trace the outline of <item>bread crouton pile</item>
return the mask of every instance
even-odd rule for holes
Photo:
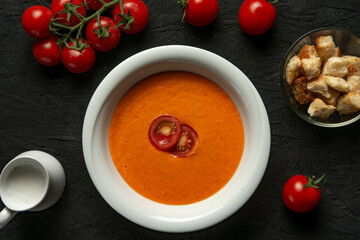
[[[286,69],[286,79],[291,88],[295,98],[300,104],[309,104],[308,111],[309,115],[313,117],[318,117],[323,119],[327,118],[336,111],[340,114],[351,114],[360,110],[360,57],[345,55],[341,56],[341,52],[339,47],[335,45],[332,36],[321,36],[316,39],[315,45],[304,45],[298,54],[291,58],[288,63]]]

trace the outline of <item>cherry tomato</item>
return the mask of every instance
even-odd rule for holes
[[[86,3],[89,9],[93,10],[97,10],[101,8],[104,5],[98,0],[86,0]],[[107,3],[108,3],[112,1],[113,0],[102,0]]]
[[[136,34],[140,32],[147,26],[149,18],[149,15],[147,6],[140,0],[124,0],[123,2],[123,6],[124,14],[127,15],[129,10],[131,16],[134,20],[134,21],[129,27],[129,29],[124,29],[124,25],[120,25],[120,29],[125,33],[130,34]],[[116,4],[113,10],[113,18],[116,23],[119,23],[122,19],[122,17],[117,14],[121,14],[120,5]]]
[[[65,46],[62,52],[62,58],[64,66],[70,71],[74,73],[83,73],[87,71],[94,65],[96,58],[96,54],[94,50],[89,46],[85,48],[81,51],[74,49],[70,49],[66,46]],[[74,43],[70,41],[68,44],[70,47],[74,46]],[[82,43],[87,44],[87,40],[83,39]]]
[[[55,16],[57,22],[65,24],[69,26],[73,26],[79,23],[80,23],[81,20],[74,14],[71,15],[69,21],[67,21],[67,13],[62,13]],[[53,0],[50,7],[53,14],[56,14],[60,12],[65,9],[64,4],[68,3],[72,0]],[[78,13],[84,17],[86,16],[87,11],[85,6],[81,6],[76,8],[76,12]],[[83,0],[73,0],[72,2],[73,6],[77,6],[78,5],[83,4]]]
[[[183,20],[185,19],[188,23],[194,26],[200,27],[208,25],[216,19],[218,12],[218,4],[217,0],[183,0],[179,3],[182,9],[183,15]]]
[[[167,150],[173,147],[177,142],[180,136],[181,132],[181,124],[179,120],[175,117],[170,115],[162,115],[153,120],[149,129],[149,137],[150,141],[157,149],[162,150]]]
[[[181,134],[176,144],[171,150],[171,151],[175,156],[180,157],[186,157],[190,155],[195,147],[198,139],[198,136],[194,129],[188,125],[184,124],[183,123],[182,128]]]
[[[315,177],[309,178],[305,176],[301,175],[296,175],[287,180],[283,188],[282,195],[283,201],[287,208],[295,212],[300,213],[306,212],[311,210],[317,206],[320,200],[321,194],[320,188],[317,184],[323,179],[325,175],[315,181]]]
[[[244,32],[250,35],[258,35],[262,34],[270,29],[274,24],[277,18],[277,14],[276,10],[272,4],[265,0],[246,0],[241,6],[239,12],[239,16],[238,18],[240,26]]]
[[[33,49],[33,55],[36,60],[36,61],[45,66],[54,66],[60,63],[61,59],[61,50],[59,46],[57,44],[54,36],[49,36],[49,37],[37,40],[34,44]]]
[[[22,25],[25,31],[31,36],[35,38],[42,38],[46,37],[50,35],[49,25],[51,20],[53,16],[53,14],[50,9],[47,8],[43,6],[37,5],[30,7],[25,10],[22,16]]]
[[[115,48],[118,44],[120,40],[120,31],[118,28],[114,28],[115,24],[115,22],[111,19],[107,17],[103,16],[100,17],[100,21],[103,31],[102,33],[98,27],[98,23],[96,18],[92,19],[88,24],[86,30],[86,37],[92,48],[98,51],[109,51]],[[99,33],[102,38],[101,40],[99,37]]]

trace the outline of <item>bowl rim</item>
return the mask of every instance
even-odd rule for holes
[[[283,77],[285,68],[286,60],[287,59],[289,54],[294,47],[302,40],[309,35],[320,31],[332,30],[345,32],[351,35],[352,35],[360,40],[360,37],[356,34],[345,28],[332,26],[330,27],[325,27],[317,28],[307,32],[299,37],[289,48],[286,53],[283,59],[281,64],[280,75],[280,83],[281,91],[286,99],[287,99],[287,103],[294,113],[299,117],[309,123],[313,125],[328,128],[334,128],[346,126],[351,124],[359,120],[360,118],[360,113],[355,117],[349,120],[343,122],[335,123],[325,123],[314,120],[309,118],[309,116],[300,111],[294,107],[289,98],[286,94],[284,90],[284,79]]]
[[[134,55],[125,60],[115,67],[102,81],[94,93],[90,101],[85,115],[82,134],[83,152],[86,166],[92,181],[100,194],[111,207],[123,216],[129,220],[144,227],[159,231],[168,232],[188,232],[203,229],[211,226],[225,219],[234,213],[244,205],[254,193],[263,178],[269,159],[271,142],[270,125],[266,110],[263,102],[259,94],[254,86],[248,78],[235,66],[225,59],[209,51],[195,47],[180,45],[167,45],[148,49]],[[253,103],[260,124],[255,127],[261,133],[259,139],[260,143],[256,150],[254,159],[251,159],[251,178],[247,179],[244,184],[248,184],[243,191],[243,196],[239,199],[232,198],[232,200],[222,204],[212,212],[206,212],[206,214],[182,219],[164,217],[160,218],[148,218],[140,213],[133,213],[129,214],[130,209],[124,210],[125,206],[120,209],[119,204],[115,205],[113,199],[99,180],[96,174],[92,157],[93,153],[92,144],[95,126],[101,109],[113,89],[108,88],[116,85],[112,76],[122,72],[127,64],[136,62],[140,62],[138,68],[159,59],[170,61],[188,61],[195,65],[203,63],[205,67],[214,66],[219,69],[229,70],[236,74],[236,78],[240,85],[244,85],[248,86],[247,90],[249,94],[254,96]],[[156,203],[150,200],[154,204],[156,208],[174,209],[179,210],[184,209],[188,210],[193,206],[204,208],[205,203],[208,199],[193,204],[185,205],[167,205]],[[121,76],[120,78],[116,81],[121,82]],[[237,195],[241,190],[236,190]]]

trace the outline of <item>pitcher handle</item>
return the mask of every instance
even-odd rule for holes
[[[4,227],[17,213],[16,211],[13,211],[5,207],[0,213],[0,229]]]

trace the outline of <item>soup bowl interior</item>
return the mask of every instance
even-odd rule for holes
[[[295,99],[291,89],[286,79],[286,66],[291,58],[299,53],[300,49],[306,44],[311,45],[315,45],[315,41],[317,37],[330,35],[332,36],[336,46],[339,46],[342,55],[351,55],[360,57],[360,39],[348,30],[334,27],[328,27],[326,28],[317,29],[309,32],[300,37],[289,49],[283,61],[281,69],[280,79],[282,88],[290,107],[294,112],[297,115],[304,120],[312,124],[323,127],[341,127],[352,123],[360,119],[360,111],[353,114],[344,115],[340,115],[336,112],[329,117],[330,118],[323,119],[315,117],[311,117],[307,112],[308,104],[300,105]]]
[[[270,148],[270,131],[268,117],[263,103],[255,88],[246,76],[236,67],[224,59],[210,52],[197,48],[185,46],[164,46],[147,50],[133,56],[121,63],[110,72],[101,83],[91,99],[85,117],[83,129],[83,147],[85,162],[91,178],[100,193],[110,206],[123,216],[138,224],[151,229],[168,232],[184,232],[193,231],[208,227],[219,222],[237,211],[253,194],[261,180],[267,165]],[[109,148],[109,127],[114,110],[124,94],[136,83],[147,77],[165,71],[185,71],[199,74],[213,81],[226,91],[236,106],[242,118],[245,138],[244,151],[239,165],[233,177],[222,189],[212,196],[202,201],[186,205],[169,205],[157,203],[138,194],[124,181],[113,163]]]

